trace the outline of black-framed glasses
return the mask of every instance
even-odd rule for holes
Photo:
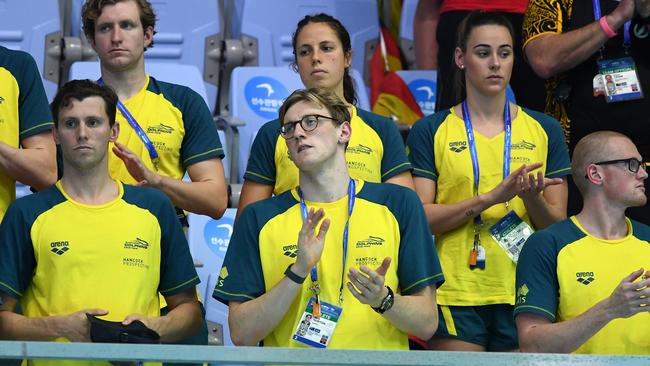
[[[608,165],[613,164],[626,163],[629,171],[633,173],[637,173],[641,167],[643,170],[647,170],[647,164],[645,161],[634,158],[628,158],[626,159],[619,159],[606,161],[596,162],[593,164],[598,165]]]
[[[285,139],[292,137],[295,132],[296,126],[298,123],[303,130],[307,132],[315,130],[318,127],[319,119],[326,119],[336,121],[334,118],[316,114],[311,115],[306,115],[302,117],[299,121],[294,121],[288,122],[284,124],[280,127],[280,133]]]

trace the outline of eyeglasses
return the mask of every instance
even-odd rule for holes
[[[629,158],[627,159],[619,159],[599,162],[593,163],[596,165],[606,165],[623,163],[627,163],[627,167],[629,171],[633,173],[637,173],[641,167],[644,171],[647,170],[647,163],[641,160],[634,158]]]
[[[288,122],[284,124],[280,127],[280,133],[286,140],[294,135],[297,123],[299,124],[304,131],[309,132],[314,130],[318,127],[319,119],[326,119],[336,121],[334,118],[326,116],[314,114],[315,115],[307,115],[303,116],[301,120],[297,121]]]

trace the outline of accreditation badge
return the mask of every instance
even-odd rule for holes
[[[489,229],[491,235],[513,261],[515,263],[517,263],[519,255],[527,238],[533,233],[533,229],[513,211],[511,211]]]
[[[598,68],[604,87],[605,98],[608,103],[639,99],[643,98],[643,94],[639,80],[638,75],[634,61],[631,57],[625,57],[614,59],[605,59],[598,61]]]
[[[320,301],[320,309],[321,313],[319,317],[313,315],[313,309],[316,299],[311,297],[304,312],[292,337],[292,339],[312,347],[319,348],[326,348],[333,334],[338,321],[342,312],[342,308],[333,305],[325,302]]]

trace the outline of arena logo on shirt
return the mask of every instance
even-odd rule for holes
[[[467,141],[455,141],[453,142],[449,142],[448,147],[449,145],[449,150],[453,152],[459,153],[467,149]]]
[[[353,154],[362,154],[371,155],[373,150],[370,147],[359,144],[360,145],[352,146],[353,147],[348,146],[346,152]]]
[[[291,258],[295,258],[297,257],[298,245],[296,244],[292,244],[290,245],[286,245],[282,247],[283,255],[288,257]]]
[[[357,241],[356,246],[356,248],[369,248],[375,246],[381,246],[383,245],[385,241],[383,238],[374,236],[369,236],[366,240]]]
[[[218,220],[209,220],[204,227],[204,239],[211,251],[220,258],[224,259],[232,235],[234,222],[233,218],[229,216],[224,216]]]
[[[164,134],[169,134],[173,133],[174,129],[174,128],[161,123],[155,126],[151,126],[147,128],[147,133],[150,134],[161,134],[166,133]]]
[[[594,272],[590,272],[586,271],[588,272],[576,272],[577,282],[581,283],[586,286],[595,281],[595,276]]]
[[[530,142],[528,142],[524,140],[521,141],[517,143],[511,144],[511,149],[514,150],[520,149],[533,150],[536,148],[536,145]]]
[[[424,79],[417,79],[412,81],[408,85],[409,89],[413,95],[423,114],[428,115],[435,113],[436,95],[436,84],[432,80]]]
[[[279,109],[283,102],[289,94],[286,87],[276,79],[264,76],[259,76],[250,79],[246,84],[244,90],[244,95],[246,102],[251,110],[256,114],[264,118],[269,119],[277,118]]]
[[[68,241],[54,241],[56,242],[51,242],[50,246],[52,247],[51,252],[52,252],[58,255],[62,255],[67,252],[70,248],[69,243]]]

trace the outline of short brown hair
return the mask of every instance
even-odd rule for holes
[[[152,6],[148,0],[86,0],[83,5],[81,12],[83,28],[84,33],[89,41],[94,42],[96,21],[101,15],[104,7],[110,5],[114,5],[120,2],[134,1],[138,6],[141,22],[144,30],[150,27],[155,30],[156,15]],[[153,39],[149,47],[153,47],[154,44]]]
[[[284,118],[289,108],[300,102],[309,102],[327,110],[331,116],[339,125],[344,122],[350,121],[350,112],[347,104],[343,101],[331,90],[324,88],[313,88],[309,89],[299,89],[295,91],[285,99],[279,111],[279,122],[281,126],[284,122]]]
[[[108,118],[109,125],[112,127],[115,123],[116,119],[116,107],[118,98],[113,89],[105,85],[103,86],[99,85],[95,82],[90,80],[71,80],[65,84],[59,89],[50,106],[52,112],[55,128],[58,127],[59,111],[63,108],[68,107],[72,104],[72,100],[82,101],[89,97],[99,97],[103,99],[105,111]]]

